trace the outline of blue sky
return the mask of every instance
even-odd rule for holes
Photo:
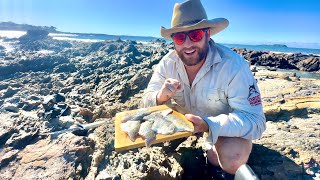
[[[180,0],[74,0],[0,0],[0,21],[10,21],[35,25],[55,26],[59,31],[74,32],[101,33],[119,35],[136,35],[160,37],[160,25],[169,28],[170,26],[173,7],[175,2],[184,2]],[[306,45],[320,47],[320,0],[314,0],[223,0],[202,0],[209,19],[220,17],[227,18],[230,22],[229,27],[224,31],[212,37],[218,42],[231,43],[259,44],[264,43],[284,43]]]

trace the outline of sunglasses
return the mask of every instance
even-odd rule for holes
[[[180,32],[172,34],[171,37],[174,43],[178,45],[182,45],[185,41],[187,36],[189,36],[189,39],[194,42],[198,42],[201,41],[205,34],[205,32],[209,29],[205,28],[207,29],[198,29],[186,32]]]

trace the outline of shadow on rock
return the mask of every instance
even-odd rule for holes
[[[264,146],[256,144],[254,144],[253,147],[252,152],[249,158],[248,163],[253,170],[258,176],[261,179],[312,179],[312,177],[311,176],[306,174],[304,170],[302,165],[299,165],[290,159],[276,151],[268,148]]]
[[[301,108],[301,109],[283,110],[281,110],[277,112],[269,112],[265,114],[267,121],[271,121],[276,122],[280,120],[288,121],[294,117],[307,118],[308,116],[308,109],[306,108]]]

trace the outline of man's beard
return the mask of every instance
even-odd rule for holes
[[[201,48],[194,46],[193,46],[190,48],[184,48],[180,51],[176,51],[178,55],[182,61],[186,66],[193,66],[199,64],[201,62],[206,58],[209,46],[208,43],[204,43],[206,44]],[[190,50],[194,50],[192,49],[196,49],[195,55],[191,57],[186,57],[184,53],[184,52]]]

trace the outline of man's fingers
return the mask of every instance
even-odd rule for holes
[[[185,117],[190,121],[193,123],[196,123],[197,121],[197,120],[194,115],[190,114],[185,114]]]
[[[176,80],[170,79],[168,79],[166,80],[164,85],[166,89],[168,89],[171,93],[175,93],[180,87],[181,90],[181,86],[180,83]]]

